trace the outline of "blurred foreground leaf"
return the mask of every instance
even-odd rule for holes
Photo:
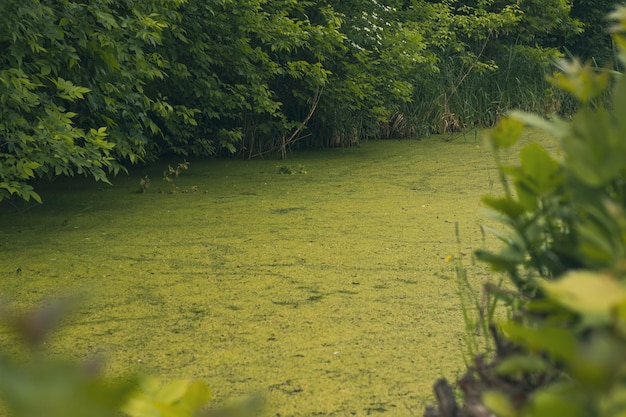
[[[552,299],[572,311],[579,313],[587,323],[594,323],[599,324],[608,323],[615,308],[626,300],[626,288],[610,275],[588,271],[571,271],[557,281],[547,282],[542,282],[541,286]]]

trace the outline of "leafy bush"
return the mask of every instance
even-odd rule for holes
[[[533,295],[537,289],[533,282],[534,275],[552,279],[571,269],[586,268],[597,270],[615,267],[623,259],[624,251],[619,215],[626,201],[626,123],[621,115],[626,109],[626,84],[619,75],[612,90],[613,102],[610,109],[594,102],[610,83],[610,73],[606,71],[599,72],[589,65],[581,65],[578,61],[564,62],[560,66],[566,71],[552,77],[552,83],[571,93],[578,99],[580,107],[569,123],[554,116],[550,121],[533,114],[514,112],[495,129],[491,139],[505,192],[503,197],[484,197],[483,202],[500,214],[513,233],[503,239],[507,245],[500,254],[478,252],[478,256],[492,264],[498,270],[506,271],[518,289],[527,295]],[[521,166],[505,166],[501,164],[497,152],[514,144],[521,133],[523,123],[535,126],[561,139],[561,147],[565,157],[561,160],[547,152],[540,144],[532,143],[524,146],[520,152]]]
[[[182,0],[152,1],[24,2],[5,0],[0,8],[0,99],[0,201],[10,197],[40,200],[32,185],[35,179],[82,174],[106,182],[108,175],[123,172],[130,163],[154,160],[165,154],[207,156],[222,152],[250,157],[274,154],[284,158],[289,150],[301,146],[318,147],[356,145],[363,139],[418,136],[493,124],[510,107],[551,112],[561,109],[558,97],[551,94],[542,79],[548,61],[561,53],[554,47],[581,28],[570,16],[571,5],[563,0],[511,2],[488,1],[314,0],[301,1],[229,0],[218,1]]]
[[[626,121],[626,79],[620,74],[597,70],[575,60],[561,63],[562,72],[550,78],[553,84],[573,95],[579,101],[579,108],[570,122],[555,117],[547,121],[536,115],[518,112],[503,120],[492,134],[490,142],[494,149],[505,194],[501,197],[484,197],[483,202],[495,211],[508,227],[510,233],[501,237],[505,244],[499,253],[478,251],[478,257],[509,277],[511,285],[494,291],[495,295],[506,302],[512,314],[510,320],[493,327],[496,350],[488,363],[482,354],[477,357],[472,370],[458,383],[466,395],[465,404],[483,407],[502,417],[614,416],[623,415],[626,404]],[[538,143],[525,144],[520,151],[520,164],[514,167],[500,163],[499,150],[512,146],[518,139],[525,122],[560,138],[563,156],[552,155]],[[626,61],[626,7],[622,6],[610,16],[619,22],[612,28],[622,64]],[[613,100],[609,109],[596,100],[609,87]]]
[[[35,178],[80,174],[88,175],[98,180],[107,181],[107,174],[120,172],[125,161],[136,162],[145,156],[146,143],[157,127],[150,114],[159,104],[158,97],[148,95],[144,88],[148,81],[165,76],[161,57],[154,49],[161,41],[161,33],[169,24],[163,15],[155,13],[175,6],[175,2],[118,2],[114,8],[108,1],[94,1],[87,4],[72,2],[26,2],[6,0],[0,4],[0,48],[4,52],[0,57],[0,201],[13,195],[26,199],[39,199],[29,182]]]

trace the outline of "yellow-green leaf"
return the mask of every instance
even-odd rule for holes
[[[179,380],[170,382],[162,387],[155,395],[159,402],[168,403],[172,403],[181,399],[185,393],[189,384],[190,384],[188,380]]]
[[[586,271],[571,271],[558,281],[548,282],[542,282],[541,286],[552,299],[567,308],[583,315],[592,320],[608,321],[612,311],[616,306],[626,300],[626,288],[609,274]]]
[[[492,131],[490,137],[491,143],[494,149],[505,148],[511,147],[519,138],[524,127],[521,121],[508,117],[504,117]]]
[[[546,362],[541,357],[534,355],[512,355],[507,357],[497,364],[495,371],[500,375],[515,375],[524,372],[542,372],[546,370],[548,366]]]
[[[554,417],[581,417],[586,414],[584,409],[577,400],[583,397],[576,391],[576,387],[572,382],[566,381],[555,383],[537,391],[530,399],[526,412],[524,414],[528,417],[543,417],[547,416]]]
[[[485,406],[496,415],[499,417],[514,417],[518,414],[510,401],[505,395],[498,391],[492,390],[486,391],[482,394],[482,401]]]
[[[511,321],[499,325],[506,337],[515,343],[523,346],[532,352],[545,352],[557,359],[561,359],[567,361],[571,360],[575,352],[576,341],[572,332],[565,328],[552,326],[536,328],[527,327],[521,324]]]
[[[520,111],[509,111],[509,117],[516,119],[526,125],[540,129],[547,133],[559,138],[566,137],[569,133],[570,128],[567,122],[553,115],[549,120],[537,114]]]
[[[201,381],[197,380],[192,383],[188,387],[181,400],[184,405],[191,410],[195,411],[202,406],[208,403],[211,397],[210,391],[208,386]]]
[[[528,178],[532,180],[535,191],[542,192],[548,189],[554,184],[559,171],[559,163],[549,155],[547,151],[539,144],[533,142],[523,147],[520,152],[520,157],[523,171]]]
[[[596,69],[592,68],[590,64],[581,65],[580,61],[576,60],[569,61],[565,60],[558,60],[559,66],[563,72],[556,74],[549,78],[550,82],[557,87],[571,94],[583,103],[587,103],[597,97],[607,88],[610,79],[608,71],[598,73]]]
[[[525,213],[525,208],[520,204],[516,201],[509,197],[499,198],[488,196],[484,196],[482,199],[483,203],[488,206],[495,210],[512,218],[517,218]]]

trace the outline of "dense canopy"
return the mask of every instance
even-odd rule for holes
[[[62,175],[84,174],[103,181],[135,162],[153,160],[165,154],[204,156],[225,152],[248,157],[285,153],[296,146],[347,146],[369,138],[411,137],[492,124],[508,109],[515,107],[547,113],[562,111],[561,104],[543,80],[554,58],[568,50],[601,60],[611,45],[602,31],[605,22],[598,17],[613,4],[603,1],[573,3],[564,0],[388,1],[366,0],[150,0],[32,1],[4,0],[0,7],[0,200],[10,197],[39,200],[31,181]],[[595,39],[598,46],[592,52],[588,39]],[[587,13],[591,2],[598,13]]]

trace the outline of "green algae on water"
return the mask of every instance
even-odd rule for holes
[[[252,392],[262,393],[267,400],[265,416],[356,415],[382,414],[403,416],[422,413],[424,403],[432,398],[431,385],[439,376],[454,378],[463,367],[463,324],[451,257],[466,256],[469,272],[477,286],[489,278],[489,271],[470,262],[472,250],[485,245],[479,226],[487,221],[481,211],[480,196],[494,191],[495,168],[489,153],[482,144],[459,137],[451,141],[436,136],[426,141],[369,142],[358,148],[293,153],[288,164],[302,169],[282,176],[279,161],[192,160],[188,169],[168,183],[160,180],[168,162],[134,171],[130,176],[113,178],[113,187],[78,178],[58,180],[43,189],[44,206],[17,207],[6,204],[0,207],[0,275],[3,295],[25,309],[59,293],[86,294],[83,303],[48,342],[49,352],[81,360],[97,356],[106,358],[106,373],[115,377],[135,372],[157,375],[164,379],[198,378],[210,384],[217,402]],[[140,180],[150,178],[150,187],[138,193]],[[11,342],[5,331],[0,337],[4,346]],[[456,242],[455,224],[462,244]]]

